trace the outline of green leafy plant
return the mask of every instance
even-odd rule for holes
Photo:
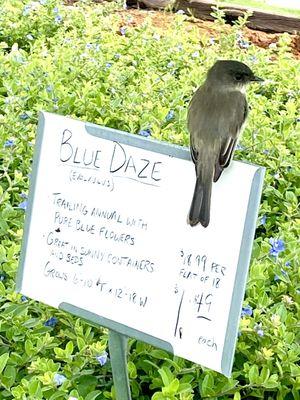
[[[141,133],[182,145],[189,145],[186,127],[186,109],[192,93],[201,82],[207,70],[217,58],[236,59],[246,62],[260,76],[266,79],[263,85],[250,88],[249,99],[251,110],[247,126],[236,153],[236,158],[267,167],[263,194],[232,377],[228,378],[135,340],[130,340],[128,366],[133,399],[146,400],[234,399],[299,400],[300,379],[299,356],[299,213],[299,144],[300,122],[299,116],[300,74],[299,62],[290,53],[289,36],[283,35],[278,44],[266,50],[255,47],[244,37],[245,18],[240,18],[232,29],[224,31],[222,16],[215,10],[216,35],[199,35],[197,27],[188,25],[188,17],[176,13],[172,23],[163,30],[154,26],[150,16],[138,24],[115,3],[95,4],[83,0],[70,7],[56,0],[24,1],[0,0],[0,279],[0,399],[67,399],[90,400],[115,399],[107,346],[107,333],[67,314],[30,300],[15,292],[15,276],[19,257],[38,111],[45,110],[135,133]]]

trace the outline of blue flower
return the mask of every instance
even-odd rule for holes
[[[121,27],[119,31],[120,31],[121,35],[124,36],[126,35],[126,27]]]
[[[281,269],[281,274],[286,278],[288,278],[289,277],[287,272],[283,269]]]
[[[269,253],[272,256],[278,257],[279,253],[284,251],[285,249],[284,241],[280,239],[270,237],[269,242],[271,245],[271,247]]]
[[[52,85],[48,85],[46,88],[46,90],[49,94],[50,93],[53,91],[53,86]]]
[[[8,140],[6,140],[4,144],[4,147],[13,147],[15,144],[14,140],[10,139]]]
[[[114,56],[114,58],[119,59],[120,59],[121,55],[119,53],[115,53]]]
[[[289,261],[288,260],[285,264],[286,267],[290,267],[291,266],[291,262]]]
[[[249,60],[254,63],[256,63],[258,61],[256,57],[256,56],[253,55],[249,57]]]
[[[173,61],[170,61],[167,65],[168,68],[173,68],[175,65]]]
[[[173,119],[174,119],[175,114],[174,111],[175,110],[170,110],[165,118],[167,120],[165,121],[169,121]]]
[[[267,155],[271,152],[267,149],[264,149],[263,152],[263,154]]]
[[[240,151],[238,150],[243,151],[244,150],[244,146],[242,146],[242,145],[238,143],[236,147],[236,150]]]
[[[267,217],[265,214],[261,217],[260,222],[261,225],[265,225],[266,223]]]
[[[28,40],[34,40],[34,38],[31,34],[27,34],[26,37]]]
[[[18,117],[22,120],[27,120],[29,117],[27,113],[24,113],[22,114]]]
[[[31,9],[31,5],[29,4],[27,5],[25,5],[23,11],[23,16],[26,16],[30,13]]]
[[[58,14],[55,18],[55,22],[57,23],[61,23],[62,21],[62,17],[59,15]]]
[[[55,327],[58,322],[57,318],[55,317],[51,317],[51,318],[44,322],[44,326],[49,327]]]
[[[22,209],[22,210],[26,211],[27,207],[27,200],[25,200],[19,204],[18,208]]]
[[[150,128],[148,128],[144,130],[141,130],[137,133],[140,135],[144,137],[148,137],[151,136],[151,132]]]
[[[106,62],[106,67],[107,69],[111,68],[112,64],[108,62],[107,64]]]
[[[257,329],[256,331],[258,335],[258,336],[263,337],[264,335],[264,331],[261,329]]]
[[[194,58],[195,58],[199,57],[199,53],[200,55],[199,51],[194,51],[196,52],[192,53],[191,57]]]
[[[28,203],[26,199],[18,205],[18,208],[23,210],[26,211]]]
[[[24,302],[28,301],[28,300],[26,296],[22,295],[21,297],[21,301]]]
[[[248,49],[250,47],[250,43],[247,41],[243,39],[238,39],[238,41],[237,42],[240,47],[244,49]]]
[[[252,316],[253,312],[253,310],[251,306],[250,305],[246,305],[248,306],[242,307],[241,316],[242,317],[248,316]]]
[[[26,61],[25,60],[20,54],[16,54],[14,57],[15,62],[22,64]]]
[[[212,36],[209,40],[209,44],[212,45],[214,45],[215,44],[215,40]]]
[[[63,384],[67,379],[64,375],[56,373],[54,376],[53,380],[56,385],[59,386]]]
[[[96,359],[102,367],[103,366],[106,364],[106,363],[108,359],[108,354],[105,350],[103,353],[97,356],[96,355]]]
[[[261,326],[261,324],[255,324],[254,329],[254,330],[257,334],[258,336],[262,337],[264,336],[264,332]]]
[[[59,12],[58,7],[54,7],[53,12],[57,14]]]
[[[276,276],[275,274],[274,279],[275,282],[280,280],[280,278],[277,274]]]
[[[1,271],[0,274],[0,282],[4,282],[7,278],[7,274],[5,272]]]

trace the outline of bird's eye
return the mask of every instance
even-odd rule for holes
[[[241,81],[243,77],[242,74],[235,74],[235,77],[236,81]]]

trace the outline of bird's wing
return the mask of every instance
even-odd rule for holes
[[[187,122],[188,129],[191,134],[190,133],[190,149],[192,161],[193,161],[195,165],[197,164],[198,154],[194,141],[194,136],[192,133],[198,130],[199,128],[199,114],[198,116],[199,112],[201,116],[201,110],[200,110],[198,105],[199,97],[200,99],[203,95],[203,88],[201,85],[196,91],[193,96],[188,107]]]
[[[214,182],[218,180],[221,175],[223,170],[228,167],[230,163],[233,156],[239,134],[248,114],[248,107],[247,102],[245,97],[242,93],[238,92],[234,92],[232,104],[236,107],[236,111],[233,115],[232,121],[229,121],[226,134],[220,148],[219,156],[216,161],[215,165]]]
[[[198,155],[198,153],[195,148],[193,144],[192,135],[190,138],[190,151],[192,160],[194,164],[196,164]]]

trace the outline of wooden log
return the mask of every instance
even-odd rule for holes
[[[287,15],[283,15],[260,10],[257,9],[233,5],[219,4],[219,9],[224,11],[228,21],[232,21],[243,15],[247,11],[252,11],[253,15],[248,19],[247,26],[250,28],[268,32],[273,32],[284,33],[282,32],[295,33],[300,32],[300,18]],[[211,14],[213,11],[212,7],[216,6],[215,2],[203,0],[176,0],[175,7],[177,10],[181,9],[189,13],[189,9],[191,14],[198,18],[206,20],[213,20]]]
[[[235,20],[240,16],[243,16],[246,11],[252,11],[253,15],[248,19],[247,26],[250,28],[267,32],[276,33],[281,33],[286,32],[294,34],[300,32],[300,18],[289,15],[285,15],[264,11],[257,9],[234,5],[219,4],[219,8],[225,12],[225,17],[229,23]],[[193,15],[194,17],[205,20],[213,20],[211,14],[213,11],[212,7],[216,6],[216,3],[210,0],[175,0],[174,6],[175,10],[182,10]],[[161,8],[160,4],[160,0],[148,0],[149,5],[146,0],[127,0],[126,4],[129,6],[135,6],[139,3],[140,5],[144,4],[144,7],[157,8],[157,9]],[[169,0],[165,0],[167,4]]]

